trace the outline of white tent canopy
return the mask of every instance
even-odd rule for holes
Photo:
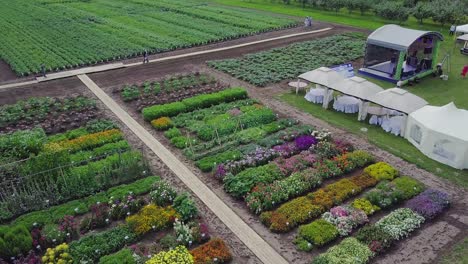
[[[341,81],[344,79],[340,74],[333,70],[329,68],[325,67],[320,67],[320,68],[304,73],[298,76],[298,78],[314,83],[327,87],[331,87],[333,84]]]
[[[460,36],[456,39],[459,40],[464,41],[468,41],[468,34],[465,34]]]
[[[377,85],[363,78],[355,76],[347,79],[345,79],[340,82],[331,85],[330,88],[339,91],[343,93],[360,99],[367,100],[374,95],[385,90]]]
[[[359,106],[358,120],[364,120],[366,116],[366,109],[368,108],[369,104],[362,101],[363,100],[367,101],[374,95],[385,90],[377,85],[363,78],[355,76],[351,78],[345,79],[342,81],[332,85],[331,88],[335,90],[339,91],[345,94],[361,99]]]
[[[404,113],[409,114],[419,109],[428,104],[429,103],[420,97],[400,88],[391,88],[378,93],[372,96],[368,99],[369,101],[387,108],[399,111]]]
[[[456,27],[456,32],[458,33],[462,33],[467,34],[468,32],[468,24],[464,25],[461,25]]]
[[[442,40],[443,36],[437,32],[416,30],[412,29],[405,28],[392,24],[388,24],[390,25],[385,25],[379,28],[369,35],[367,43],[400,51],[407,51],[410,46],[416,41],[420,38],[429,35],[435,35]]]
[[[323,86],[325,93],[323,103],[323,108],[328,108],[328,105],[332,97],[332,91],[328,88],[341,81],[344,80],[344,77],[335,71],[329,68],[325,67],[320,67],[320,68],[304,73],[298,76],[298,78],[314,83],[318,85],[318,87]]]
[[[447,165],[460,169],[468,169],[468,110],[458,109],[452,102],[442,107],[430,106],[425,106],[417,110],[410,114],[407,123],[407,130],[404,136],[422,152],[429,157]]]

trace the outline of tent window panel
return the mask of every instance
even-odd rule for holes
[[[419,144],[421,143],[422,136],[422,132],[420,127],[417,125],[413,125],[411,129],[410,134],[411,139],[412,139]]]
[[[434,145],[433,153],[447,160],[454,161],[455,161],[456,157],[456,155],[452,152],[450,150],[456,149],[456,145],[452,142],[448,140],[444,139],[442,140],[437,141]]]
[[[377,71],[384,72],[390,74],[394,74],[395,69],[398,62],[399,55],[399,51],[391,49],[385,47],[377,46],[372,44],[368,44],[366,48],[366,54],[365,58],[364,67],[372,69]]]

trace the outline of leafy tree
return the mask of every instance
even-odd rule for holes
[[[345,0],[325,0],[327,1],[323,1],[323,5],[326,9],[330,9],[335,11],[336,12],[337,12],[346,5]]]
[[[375,11],[377,15],[385,19],[398,21],[400,24],[408,19],[410,13],[409,9],[403,6],[403,3],[399,2],[392,2],[388,1],[380,4],[375,7]]]
[[[369,10],[373,7],[373,1],[371,0],[349,0],[355,5],[356,9],[357,9],[360,11],[361,15],[364,15],[365,12]]]
[[[429,3],[425,2],[418,2],[415,7],[412,8],[411,12],[414,17],[419,21],[419,25],[423,23],[423,19],[425,19],[429,18],[433,16],[433,11]]]
[[[443,26],[447,23],[451,23],[455,24],[458,22],[462,22],[464,18],[464,2],[456,0],[455,1],[437,0],[433,0],[431,3],[431,7],[433,14],[433,20],[439,23]]]

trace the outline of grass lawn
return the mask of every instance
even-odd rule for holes
[[[442,264],[468,264],[468,238],[465,238],[465,239],[455,245],[449,253],[442,258],[440,262]]]
[[[371,125],[366,122],[357,122],[357,115],[351,115],[338,112],[331,110],[325,111],[320,105],[310,103],[304,99],[302,94],[297,95],[292,93],[287,93],[280,96],[279,99],[299,109],[325,121],[334,126],[345,130],[365,138],[370,142],[382,149],[402,158],[407,161],[415,164],[419,167],[431,172],[443,178],[445,178],[462,187],[468,188],[468,170],[461,171],[442,164],[427,157],[423,154],[404,138],[395,136],[389,133],[384,132],[380,127]],[[360,128],[367,128],[367,132],[362,132]]]

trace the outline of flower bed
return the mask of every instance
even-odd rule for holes
[[[205,244],[198,247],[190,251],[190,252],[194,258],[194,263],[199,264],[220,263],[225,263],[231,261],[232,256],[229,250],[223,240],[214,238]]]
[[[274,232],[283,232],[288,231],[296,227],[300,224],[307,222],[323,213],[334,205],[338,205],[348,198],[358,194],[368,187],[374,186],[378,182],[374,178],[363,173],[362,175],[354,176],[348,179],[343,179],[322,188],[316,191],[290,201],[284,204],[274,211],[263,212],[261,215],[262,222]]]
[[[426,220],[442,213],[442,210],[430,215],[426,218],[409,208],[401,208],[392,212],[373,225],[367,226],[358,231],[355,238],[347,238],[337,245],[331,248],[325,253],[321,254],[311,262],[315,264],[328,263],[348,263],[350,259],[355,263],[368,263],[372,257],[383,252],[393,244],[399,240],[408,236],[422,225]],[[412,201],[424,200],[426,196],[439,197],[444,197],[440,200],[447,205],[449,203],[447,194],[437,191],[429,189],[415,197]]]
[[[447,194],[439,191],[438,190],[428,189],[421,194],[407,202],[407,207],[418,213],[426,219],[431,219],[437,216],[449,206],[449,199]]]
[[[115,128],[115,124],[106,120],[95,120],[86,124],[86,126],[47,137],[43,130],[39,128],[32,130],[20,131],[7,135],[0,136],[0,159],[6,163],[0,168],[3,178],[0,187],[1,191],[0,206],[0,221],[8,219],[30,211],[42,209],[46,207],[89,195],[97,191],[146,176],[147,166],[141,153],[132,151],[124,139],[121,131]]]
[[[316,247],[320,247],[336,239],[339,235],[343,237],[349,235],[355,228],[368,222],[368,215],[372,215],[377,210],[381,208],[373,204],[365,198],[358,198],[349,205],[332,207],[329,212],[322,214],[322,219],[314,221],[310,224],[304,225],[300,227],[295,242],[300,250],[308,251]],[[402,199],[391,200],[387,207],[401,202],[421,192],[423,187],[421,183],[413,179],[409,178],[402,181],[398,178],[392,182],[392,186],[397,185],[401,185],[402,182],[408,183],[407,189],[409,190]],[[388,183],[384,181],[378,184],[377,187],[366,193],[368,194],[380,191],[382,189],[382,185]],[[316,222],[324,220],[333,225],[333,228],[327,226],[317,225]],[[381,243],[373,246],[388,247],[387,243]],[[312,228],[314,233],[315,231],[316,237],[311,238],[310,233]],[[416,186],[422,187],[419,189],[409,187]],[[362,210],[360,207],[364,208],[366,210]],[[337,231],[332,233],[331,230]],[[320,244],[316,242],[320,240]]]
[[[320,164],[328,161],[323,161],[314,165],[315,169],[307,169],[293,174],[289,177],[282,180],[278,180],[270,184],[262,184],[258,185],[247,195],[245,199],[250,210],[258,214],[266,210],[270,210],[274,207],[290,199],[300,195],[320,185],[324,179],[330,178],[333,176],[341,175],[344,171],[339,171],[339,173],[332,173],[324,171],[319,171]],[[342,158],[353,160],[352,165],[347,172],[371,162],[373,159],[370,154],[359,151],[345,154],[330,161],[335,164],[341,163]]]

